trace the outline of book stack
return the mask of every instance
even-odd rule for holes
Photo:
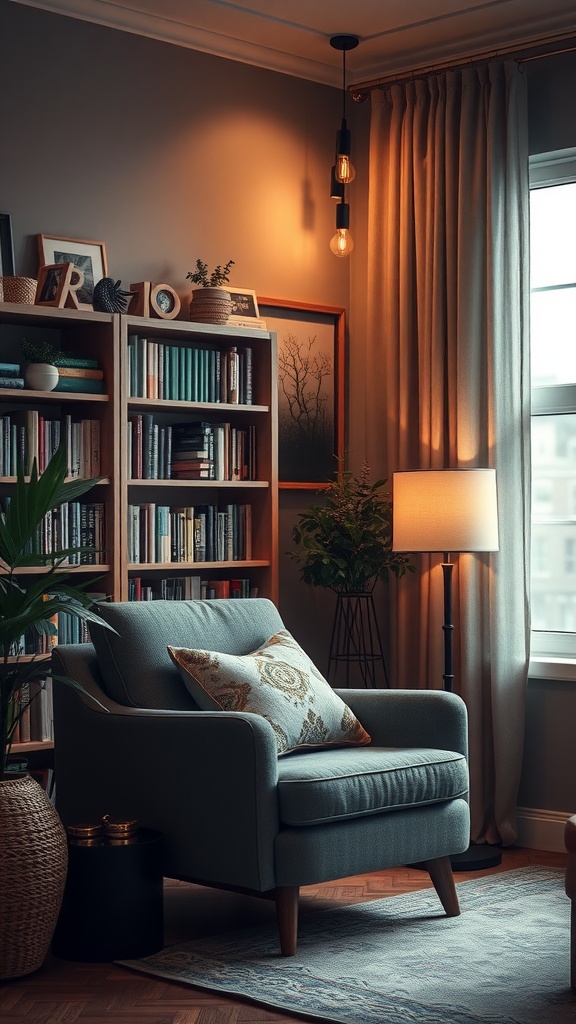
[[[171,475],[173,479],[212,479],[224,481],[257,479],[256,456],[256,428],[253,424],[243,428],[236,428],[228,422],[214,423],[201,421],[173,424],[172,429],[172,452]]]
[[[20,364],[8,362],[0,362],[0,388],[22,389],[24,386],[24,378],[20,375],[21,369]]]
[[[54,391],[59,392],[88,393],[97,394],[104,393],[105,389],[104,378],[104,373],[97,360],[88,358],[62,356],[58,363],[59,379]]]

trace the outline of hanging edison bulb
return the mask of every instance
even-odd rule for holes
[[[355,169],[351,162],[351,132],[347,127],[345,117],[342,121],[341,129],[337,131],[336,144],[336,152],[335,175],[337,181],[344,184],[348,184],[355,179]]]
[[[344,257],[349,255],[352,251],[354,247],[354,243],[349,231],[349,204],[341,200],[336,207],[336,232],[330,242],[330,249],[337,257]]]

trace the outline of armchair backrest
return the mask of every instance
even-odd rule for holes
[[[168,645],[243,655],[256,649],[284,625],[275,605],[266,598],[224,599],[208,601],[165,601],[105,603],[99,606],[99,614],[114,630],[91,624],[90,630],[105,691],[116,702],[126,706],[172,710],[198,710],[167,653]]]

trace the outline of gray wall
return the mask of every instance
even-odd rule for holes
[[[125,284],[143,280],[171,283],[187,303],[191,290],[185,278],[198,256],[212,265],[235,259],[231,283],[270,297],[344,307],[349,305],[349,261],[335,259],[328,246],[334,231],[334,204],[327,195],[335,134],[341,115],[340,91],[164,43],[0,0],[0,210],[12,214],[17,273],[35,276],[38,264],[35,234],[40,233],[105,242],[109,274]],[[311,591],[299,582],[296,566],[286,557],[298,511],[317,497],[316,492],[280,492],[281,610],[287,624],[320,665],[327,657],[333,605],[332,594]]]

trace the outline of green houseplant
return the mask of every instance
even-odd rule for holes
[[[387,481],[381,479],[370,484],[370,468],[364,463],[359,477],[341,469],[328,484],[323,505],[315,504],[299,515],[299,520],[292,530],[297,550],[288,553],[300,566],[300,578],[307,584],[336,591],[337,598],[328,663],[327,681],[336,684],[339,670],[345,671],[345,686],[351,685],[351,671],[359,672],[358,686],[371,687],[379,686],[379,670],[383,672],[384,683],[388,687],[389,682],[372,593],[377,580],[386,580],[390,572],[399,577],[414,569],[405,555],[392,551],[392,500],[382,489]]]
[[[21,345],[22,351],[27,364],[24,373],[26,387],[35,390],[51,391],[56,387],[59,377],[57,366],[58,357],[63,356],[48,342],[44,341],[35,343],[23,338]]]
[[[222,324],[226,323],[232,311],[232,303],[229,290],[225,287],[228,283],[231,268],[234,264],[234,260],[230,260],[224,265],[217,265],[211,272],[204,261],[197,259],[194,271],[188,272],[186,279],[191,281],[196,287],[193,291],[190,306],[190,318],[194,321]]]
[[[61,446],[40,476],[35,461],[28,481],[20,465],[10,503],[0,517],[0,834],[0,903],[3,909],[3,926],[0,936],[0,978],[19,977],[40,967],[46,955],[59,912],[66,877],[67,849],[66,837],[60,819],[41,786],[26,773],[11,774],[6,767],[16,727],[51,668],[46,659],[15,654],[26,629],[47,636],[55,635],[54,615],[64,611],[79,618],[105,624],[95,612],[84,585],[73,585],[63,565],[67,557],[80,548],[64,549],[45,555],[34,551],[45,515],[52,509],[79,496],[94,484],[94,480],[66,481],[66,452]],[[81,689],[73,679],[54,675],[58,681]]]
[[[399,577],[415,569],[405,555],[392,551],[392,501],[389,495],[381,490],[387,482],[381,479],[370,484],[370,470],[365,462],[358,478],[348,471],[339,470],[327,486],[324,505],[313,505],[299,515],[299,520],[292,530],[296,549],[289,554],[300,566],[301,579],[308,584],[333,590],[339,593],[363,593],[372,591],[378,579],[387,579],[390,572]]]

